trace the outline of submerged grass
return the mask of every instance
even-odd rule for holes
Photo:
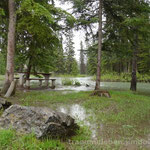
[[[73,86],[71,85],[77,86],[81,86],[81,84],[78,80],[74,79],[67,78],[63,78],[62,81],[62,85],[69,86]]]
[[[31,106],[32,105],[39,106],[37,105],[51,107],[55,109],[57,105],[58,106],[64,105],[79,104],[83,106],[85,110],[89,110],[93,112],[94,117],[89,118],[89,122],[92,122],[97,125],[97,139],[100,140],[104,139],[109,140],[119,140],[123,141],[127,139],[129,140],[140,139],[146,139],[148,134],[150,134],[150,97],[135,92],[125,91],[110,91],[111,95],[111,98],[107,98],[94,96],[89,96],[92,92],[84,92],[63,94],[62,92],[52,91],[33,91],[31,92],[25,92],[27,93],[18,92],[16,97],[9,99],[14,103],[19,103],[23,105],[27,105]],[[43,150],[46,145],[52,145],[53,149],[55,149],[55,145],[59,145],[56,147],[61,148],[77,150],[99,150],[100,145],[91,143],[86,141],[91,139],[91,129],[85,126],[84,126],[79,130],[77,135],[71,138],[69,142],[53,141],[56,144],[52,144],[50,140],[44,141],[40,141],[29,135],[25,137],[21,136],[19,137],[20,143],[25,146],[25,145],[30,147],[20,147],[23,149],[32,149],[35,145],[35,148],[40,149],[43,145]],[[109,143],[101,147],[104,149],[112,150],[113,149],[119,150],[122,145],[120,144],[115,144]],[[16,137],[9,130],[10,134],[10,141],[8,145],[15,141],[17,145]],[[0,141],[0,143],[4,143],[3,147],[7,150],[6,143]],[[5,134],[1,135],[0,131],[0,137],[4,136],[5,139]],[[100,129],[100,125],[104,125],[102,129]],[[86,142],[83,145],[82,141]],[[52,148],[47,147],[47,150]],[[25,138],[26,140],[22,140]]]

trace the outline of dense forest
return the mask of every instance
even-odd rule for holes
[[[49,72],[54,72],[60,74],[71,74],[76,75],[80,73],[83,74],[95,75],[99,76],[98,83],[100,80],[100,76],[107,73],[115,73],[120,74],[124,73],[124,76],[132,76],[132,85],[136,86],[136,74],[146,75],[150,75],[150,45],[149,16],[150,10],[149,5],[149,1],[145,0],[131,0],[127,1],[111,0],[94,0],[89,1],[85,0],[61,0],[62,5],[68,3],[72,4],[71,13],[69,13],[61,8],[56,7],[54,0],[46,0],[42,1],[36,0],[11,0],[8,8],[8,1],[1,1],[0,6],[0,73],[5,74],[8,70],[9,63],[13,69],[14,66],[14,72],[24,71],[28,72],[28,77],[30,76],[30,72],[36,72],[40,71]],[[80,57],[80,63],[75,58],[75,51],[73,37],[73,30],[83,30],[86,36],[84,46],[81,40]],[[10,58],[8,55],[12,56],[11,62],[6,62],[6,57]],[[99,30],[96,31],[97,26],[99,26]],[[9,53],[9,48],[12,52]],[[99,72],[96,71],[100,68]]]
[[[150,0],[0,0],[0,150],[150,150]]]

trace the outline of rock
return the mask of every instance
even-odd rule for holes
[[[0,97],[0,110],[3,109],[5,110],[6,109],[10,107],[11,106],[11,102],[6,101],[5,99]]]
[[[59,138],[64,138],[75,134],[75,130],[79,128],[78,127],[73,118],[70,117],[70,116],[60,112],[57,112],[45,107],[29,107],[17,105],[12,105],[7,109],[5,110],[0,119],[0,127],[2,127],[4,129],[12,128],[19,132],[26,133],[24,134],[32,133],[34,132],[37,138],[50,138],[48,137],[56,138],[61,137]]]
[[[89,84],[86,84],[86,87],[89,87]]]

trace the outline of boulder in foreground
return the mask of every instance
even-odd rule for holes
[[[65,138],[68,136],[74,135],[75,134],[75,130],[79,128],[78,127],[76,123],[74,122],[75,120],[68,115],[65,114],[60,112],[57,112],[45,107],[29,107],[17,105],[12,105],[7,109],[5,110],[0,119],[0,127],[4,129],[8,129],[10,128],[14,129],[19,132],[27,134],[31,133],[35,133],[36,137],[39,138],[61,138]]]

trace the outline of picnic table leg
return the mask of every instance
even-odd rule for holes
[[[43,75],[45,78],[45,84],[47,88],[49,84],[49,79],[50,75]]]
[[[26,88],[29,89],[30,89],[30,80],[26,80]]]
[[[39,80],[39,85],[41,88],[42,84],[42,80]]]
[[[52,87],[50,88],[55,89],[55,80],[52,80]]]

